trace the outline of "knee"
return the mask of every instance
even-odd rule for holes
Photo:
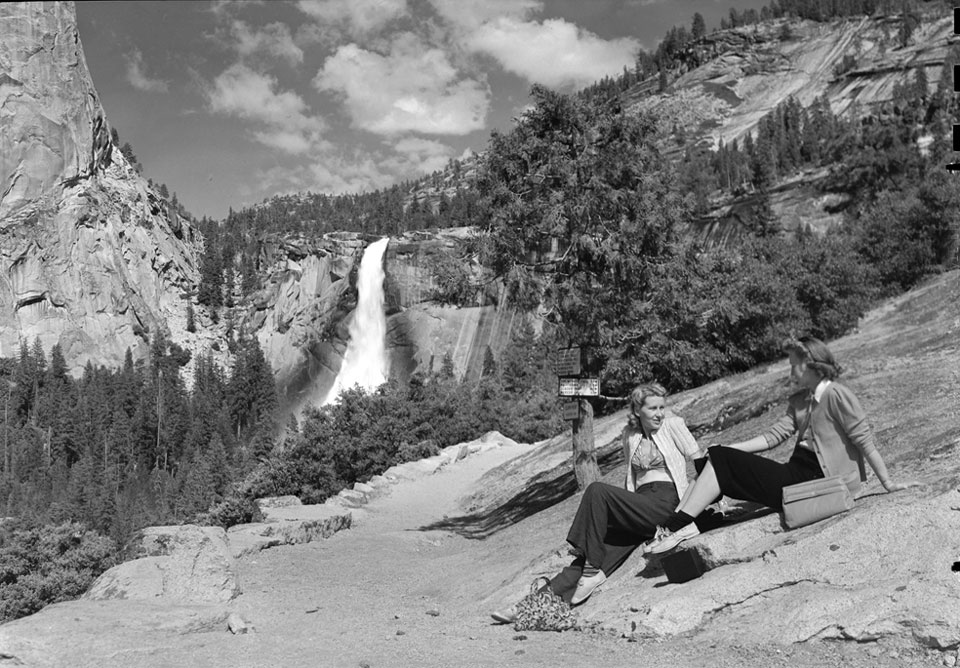
[[[594,481],[588,485],[584,492],[585,495],[595,495],[602,492],[602,490],[604,483],[598,481]]]
[[[605,496],[610,486],[602,482],[596,481],[589,484],[583,493],[585,498],[593,499]]]

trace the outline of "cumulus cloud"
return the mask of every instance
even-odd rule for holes
[[[307,191],[332,194],[344,194],[366,192],[391,186],[399,181],[421,174],[427,174],[443,168],[454,155],[453,149],[441,142],[415,137],[406,137],[370,150],[357,148],[351,151],[337,151],[331,148],[315,154],[309,163],[276,165],[258,172],[256,178],[258,192],[278,193],[296,191]]]
[[[356,38],[375,33],[393,21],[408,14],[407,0],[299,0],[297,6],[301,11],[320,23],[326,25],[334,25],[342,29],[349,35]]]
[[[210,111],[227,115],[258,123],[262,127],[253,133],[254,138],[264,144],[289,153],[303,153],[325,145],[322,134],[326,126],[322,118],[310,115],[307,105],[299,95],[290,91],[277,91],[277,81],[273,77],[257,72],[245,65],[239,63],[233,65],[217,77],[207,89],[207,100]]]
[[[383,163],[388,170],[397,175],[431,173],[444,168],[453,156],[452,148],[440,142],[416,137],[406,137],[395,142],[392,146],[395,155],[387,157]]]
[[[254,29],[242,20],[233,20],[230,25],[230,35],[229,46],[242,57],[266,56],[288,62],[291,66],[295,66],[303,62],[304,55],[302,49],[296,44],[288,26],[279,22],[271,23],[259,29]]]
[[[136,89],[147,92],[168,92],[168,83],[161,79],[150,77],[146,74],[142,54],[139,50],[135,50],[126,55],[126,77],[128,82]]]
[[[638,41],[628,38],[605,40],[562,19],[551,19],[541,22],[521,21],[511,18],[499,18],[484,24],[467,37],[466,44],[471,50],[491,56],[507,70],[530,81],[553,87],[581,88],[633,64]]]
[[[461,0],[429,0],[437,13],[453,26],[465,31],[471,31],[490,21],[500,18],[508,18],[516,20],[524,20],[528,18],[534,13],[543,9],[543,3],[539,0],[485,0],[481,2],[465,2]]]
[[[383,135],[396,135],[411,132],[438,135],[462,135],[483,128],[489,104],[489,92],[486,85],[476,80],[461,77],[443,50],[425,45],[419,38],[409,32],[395,38],[386,55],[363,49],[355,44],[341,46],[325,63],[314,79],[317,90],[335,92],[342,97],[355,127]]]

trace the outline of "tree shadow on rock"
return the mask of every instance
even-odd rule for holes
[[[419,527],[420,531],[437,530],[446,530],[470,539],[483,539],[565,500],[577,491],[577,481],[568,461],[558,466],[533,476],[525,487],[508,500],[493,508],[484,508],[477,512],[455,517],[450,517]],[[597,451],[598,464],[602,474],[606,474],[617,466],[621,457],[618,447],[605,452]]]

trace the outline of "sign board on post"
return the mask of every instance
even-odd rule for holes
[[[579,400],[574,399],[572,400],[567,400],[562,403],[562,419],[566,421],[569,420],[575,420],[579,419]]]
[[[599,378],[560,378],[558,385],[558,395],[566,397],[576,397],[599,396],[600,392],[600,385]]]
[[[579,347],[560,349],[557,354],[556,369],[556,374],[561,377],[579,376],[581,373],[581,352]]]

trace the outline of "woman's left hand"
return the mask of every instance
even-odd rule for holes
[[[883,485],[887,492],[894,492],[921,485],[918,481],[901,482],[897,482],[889,481]]]

